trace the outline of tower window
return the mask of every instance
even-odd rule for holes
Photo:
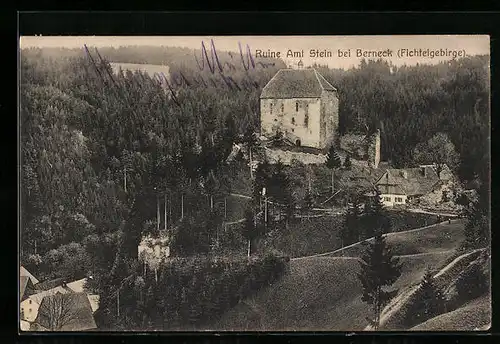
[[[299,105],[297,101],[296,103],[296,111],[297,113],[299,109]]]
[[[295,119],[296,118],[292,117],[291,122],[293,124],[295,124]]]
[[[281,112],[284,112],[284,104],[281,104]]]
[[[273,110],[273,104],[270,104],[270,114],[272,114]]]
[[[308,125],[308,123],[309,117],[307,112],[304,117],[304,125],[307,129]]]

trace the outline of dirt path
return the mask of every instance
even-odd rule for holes
[[[326,256],[341,252],[349,248],[359,245],[364,241],[371,240],[374,238],[372,237],[361,241],[357,242],[336,250],[319,254],[308,256],[292,258],[291,260],[297,260],[313,258],[317,257]],[[443,225],[448,223],[448,221],[444,221],[439,223],[438,223],[418,228],[405,231],[395,232],[384,234],[384,237],[388,237],[396,235],[410,233],[419,231],[438,226]],[[453,219],[455,220],[451,220],[451,223],[455,223],[461,221],[457,219]]]
[[[412,209],[411,208],[407,209],[409,212],[427,214],[439,216],[455,217],[459,217],[457,216],[459,215],[455,214],[440,212],[429,211],[422,209],[414,208]]]
[[[380,326],[382,326],[395,314],[406,304],[411,297],[419,288],[420,284],[415,286],[409,287],[405,291],[401,293],[392,300],[384,309],[381,314],[380,322]],[[433,278],[437,278],[443,274],[461,260],[474,253],[484,249],[476,249],[476,250],[463,254],[457,258],[434,275]],[[368,325],[365,329],[365,331],[373,330],[372,326]]]

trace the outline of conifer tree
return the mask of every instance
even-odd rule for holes
[[[380,233],[374,238],[374,242],[370,243],[369,246],[364,254],[360,263],[361,270],[358,277],[362,285],[363,291],[362,300],[372,306],[374,318],[366,318],[376,331],[380,325],[380,318],[382,310],[397,293],[397,289],[389,290],[385,288],[392,286],[401,275],[401,266],[398,259],[394,257],[384,238]]]
[[[334,174],[336,169],[340,168],[342,164],[341,161],[340,157],[336,151],[335,150],[334,146],[332,145],[329,150],[325,163],[328,168],[331,169],[331,184],[332,196],[334,193]]]
[[[359,202],[356,197],[353,201],[352,205],[348,208],[344,217],[344,222],[339,233],[343,247],[352,243],[360,240],[361,232],[360,228],[361,222],[361,211]]]
[[[445,310],[445,298],[442,292],[434,282],[432,274],[432,270],[428,268],[417,291],[414,295],[414,301],[410,303],[405,312],[405,324],[410,327],[423,322],[444,312]]]
[[[491,218],[490,211],[490,192],[488,185],[484,183],[479,187],[478,194],[478,199],[467,209],[466,214],[468,220],[465,226],[465,239],[462,245],[462,249],[466,250],[479,248],[483,248],[489,245],[491,241],[490,218]]]
[[[376,235],[380,233],[385,234],[391,230],[391,220],[387,211],[384,207],[379,190],[375,190],[375,196],[371,198],[371,199],[365,207],[363,219],[364,226],[363,227],[365,236],[370,237]]]
[[[349,169],[352,165],[350,158],[350,155],[348,154],[345,159],[344,162],[344,168]]]

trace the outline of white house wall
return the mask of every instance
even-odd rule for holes
[[[391,206],[399,205],[403,205],[407,203],[407,196],[405,195],[385,194],[381,194],[381,200],[384,206],[393,207]],[[395,198],[397,198],[395,197],[402,198],[402,202],[396,202]],[[388,197],[391,200],[387,200]]]
[[[30,322],[33,322],[36,318],[38,313],[39,305],[39,304],[34,301],[33,300],[28,298],[22,302],[21,303],[20,308],[22,317],[22,321],[23,320]]]

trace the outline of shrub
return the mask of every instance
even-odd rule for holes
[[[435,283],[432,276],[431,270],[427,270],[418,289],[406,307],[405,311],[404,324],[408,328],[423,322],[446,311],[445,310],[446,301],[443,293]]]
[[[474,262],[464,271],[460,274],[457,280],[456,285],[457,295],[459,303],[464,303],[479,297],[488,292],[489,286],[488,279],[486,275],[483,270],[483,267],[478,262]]]
[[[160,270],[158,284],[150,275],[145,278],[146,289],[153,287],[155,300],[161,300],[161,308],[159,312],[150,312],[146,315],[154,323],[163,323],[162,330],[188,329],[211,322],[230,308],[235,306],[240,300],[248,297],[280,278],[287,271],[288,258],[274,253],[269,253],[263,256],[231,258],[225,257],[212,257],[208,256],[170,259]],[[153,317],[163,319],[151,319]]]

